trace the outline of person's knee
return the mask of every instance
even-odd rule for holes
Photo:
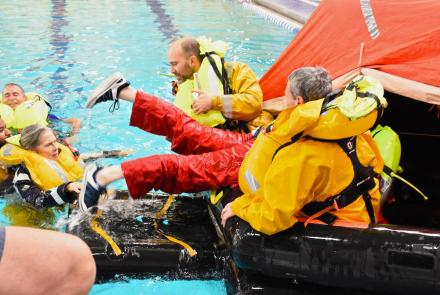
[[[96,265],[91,252],[88,246],[82,240],[75,236],[70,236],[71,241],[69,241],[69,251],[70,253],[69,258],[72,262],[72,266],[70,275],[75,278],[76,282],[82,282],[82,286],[85,288],[89,288],[94,282],[96,274]]]
[[[0,293],[10,294],[12,289],[15,294],[87,294],[94,282],[96,269],[95,262],[87,245],[81,240],[73,235],[45,230],[15,227],[8,227],[6,230],[5,247],[0,266],[0,277],[5,280],[0,284]]]

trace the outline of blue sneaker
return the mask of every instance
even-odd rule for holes
[[[119,103],[118,96],[121,90],[126,87],[130,85],[130,82],[126,80],[120,72],[116,72],[111,75],[105,80],[99,84],[91,94],[88,99],[86,105],[87,108],[92,108],[95,104],[100,103],[106,101],[114,101],[114,104],[110,107],[111,111],[119,108]]]
[[[100,185],[96,181],[96,173],[102,169],[102,167],[97,167],[95,164],[86,166],[82,183],[82,188],[78,198],[79,207],[82,212],[87,212],[91,207],[96,206],[99,200],[100,195],[106,192],[106,188]]]

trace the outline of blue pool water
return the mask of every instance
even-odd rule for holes
[[[145,133],[128,126],[131,105],[122,103],[120,109],[113,114],[108,113],[108,105],[99,105],[89,114],[83,106],[91,89],[109,74],[116,70],[121,71],[134,86],[172,102],[170,80],[159,74],[168,73],[167,48],[170,41],[180,35],[207,36],[215,40],[220,39],[231,43],[231,48],[226,55],[226,60],[239,60],[249,64],[259,77],[265,72],[296,33],[267,22],[261,17],[243,8],[237,1],[215,0],[174,0],[74,1],[60,0],[44,1],[1,1],[0,8],[0,85],[10,82],[20,83],[27,91],[38,92],[49,99],[57,115],[64,117],[77,117],[83,120],[83,127],[78,137],[79,141],[75,145],[81,152],[130,148],[135,152],[126,159],[159,153],[170,153],[169,144],[161,137]],[[148,288],[148,294],[182,294],[182,290],[191,290],[190,294],[225,294],[224,284],[220,281],[178,281],[144,280],[127,283],[96,285],[91,294],[117,294],[124,292],[131,294],[144,294]],[[122,159],[106,159],[99,162],[104,165],[120,163]],[[8,216],[0,213],[0,224],[9,224]],[[115,183],[116,188],[125,188],[125,182]],[[4,211],[5,201],[0,198],[0,210]],[[63,129],[68,129],[67,125],[57,127]],[[64,213],[57,213],[55,217]]]
[[[187,281],[183,280],[166,281],[154,279],[145,279],[143,280],[131,280],[127,282],[122,282],[102,284],[95,285],[92,289],[90,294],[99,295],[97,294],[113,295],[128,294],[163,295],[179,295],[183,294],[200,295],[221,295],[226,294],[226,292],[223,281],[207,280],[202,281],[198,280]]]

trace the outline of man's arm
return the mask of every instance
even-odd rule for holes
[[[80,130],[81,126],[81,120],[78,118],[62,118],[52,113],[51,112],[48,116],[48,120],[51,121],[61,121],[63,122],[71,125],[70,135],[73,136],[77,134]]]
[[[79,133],[81,126],[81,121],[79,118],[75,118],[71,117],[73,118],[69,118],[61,119],[61,120],[66,123],[71,124],[71,128],[70,135],[72,136],[78,133]]]
[[[262,109],[263,95],[256,76],[254,72],[245,64],[241,63],[225,63],[225,67],[228,74],[229,83],[232,90],[233,94],[212,97],[212,108],[216,110],[220,110],[226,118],[246,121],[250,121],[256,117],[261,113]]]

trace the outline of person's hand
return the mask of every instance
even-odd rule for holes
[[[233,213],[232,208],[232,203],[228,203],[223,209],[221,213],[221,223],[225,228],[226,221],[231,217],[235,216],[235,213]]]
[[[192,104],[192,108],[195,113],[198,114],[202,114],[208,112],[212,107],[212,100],[210,96],[204,92],[200,90],[193,90],[194,93],[198,94],[198,96],[194,101]]]
[[[70,124],[71,124],[71,129],[70,133],[73,135],[79,132],[82,124],[81,119],[77,118],[67,118],[63,119],[63,122]]]
[[[72,182],[67,185],[66,190],[69,192],[75,192],[79,194],[81,189],[81,183],[76,182]]]

